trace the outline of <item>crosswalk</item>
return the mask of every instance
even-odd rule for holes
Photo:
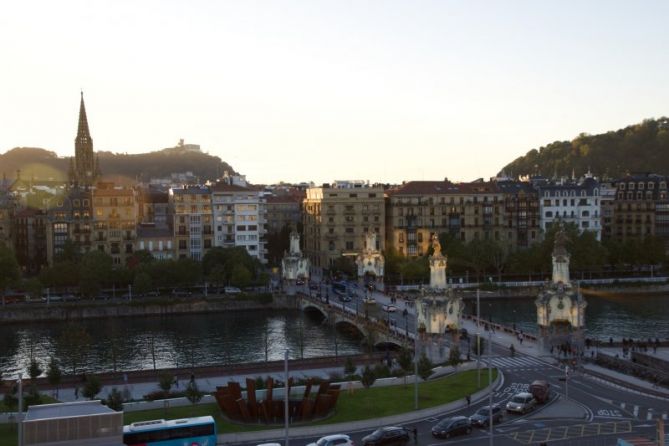
[[[493,356],[490,360],[493,366],[502,369],[525,370],[536,370],[545,368],[547,364],[539,359],[529,356],[522,356]],[[486,357],[486,362],[489,362]]]
[[[636,405],[629,403],[615,400],[611,403],[630,413],[636,418],[640,420],[644,420],[649,421],[658,419],[662,419],[666,421],[669,419],[669,412],[666,408],[658,409]]]

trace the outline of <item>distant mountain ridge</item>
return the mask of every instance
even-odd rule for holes
[[[202,181],[219,178],[226,171],[230,174],[236,173],[232,167],[226,162],[217,157],[198,151],[189,150],[176,147],[151,152],[136,154],[122,154],[103,151],[95,152],[99,159],[103,176],[122,177],[137,181],[147,181],[151,178],[158,178],[169,177],[171,173],[191,171],[195,177]],[[43,180],[53,179],[66,181],[71,157],[60,157],[54,152],[40,148],[18,147],[0,155],[0,173],[10,178],[16,178],[17,170],[21,170],[21,177],[25,179],[34,177]]]
[[[647,119],[640,123],[617,130],[595,135],[582,133],[572,141],[556,141],[538,149],[533,149],[505,166],[500,173],[515,176],[533,174],[539,174],[550,177],[555,176],[582,175],[589,170],[596,175],[610,178],[621,177],[628,173],[641,172],[651,172],[659,174],[669,175],[669,118],[664,117],[657,119]]]

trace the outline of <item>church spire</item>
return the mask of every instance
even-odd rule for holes
[[[75,166],[76,179],[79,184],[85,186],[91,186],[99,175],[99,169],[97,168],[93,150],[93,142],[90,134],[82,90],[81,97],[77,135],[75,139]]]
[[[91,146],[92,144],[92,138],[91,138],[88,124],[84,100],[83,97],[83,91],[81,91],[81,95],[79,116],[78,129],[76,142],[81,142],[85,143],[90,141]]]

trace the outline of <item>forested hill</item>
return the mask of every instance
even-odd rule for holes
[[[231,174],[235,173],[231,166],[218,157],[199,152],[175,148],[170,148],[163,150],[138,154],[120,154],[109,152],[95,152],[99,157],[101,170],[104,176],[121,177],[127,178],[133,181],[154,178],[169,177],[171,173],[192,171],[194,175],[202,181],[218,178],[226,171]],[[23,147],[12,149],[0,155],[0,174],[4,174],[9,178],[15,178],[17,170],[21,169],[21,176],[25,179],[33,177],[43,180],[51,179],[66,180],[69,167],[70,157],[60,157],[54,152],[39,148],[31,148]]]
[[[647,119],[641,123],[618,130],[596,135],[581,134],[572,141],[556,141],[538,149],[531,150],[524,156],[518,158],[503,168],[502,172],[515,177],[520,175],[539,174],[549,177],[571,175],[573,171],[578,177],[590,169],[595,175],[612,178],[635,172],[651,172],[661,174],[669,174],[669,118]]]

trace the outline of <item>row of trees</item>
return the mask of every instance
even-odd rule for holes
[[[473,278],[479,281],[485,277],[493,277],[500,281],[503,274],[543,277],[551,271],[551,258],[557,226],[547,231],[543,240],[526,249],[511,251],[498,241],[487,239],[476,239],[466,243],[448,233],[440,234],[440,241],[443,251],[448,257],[448,267],[449,275],[460,275],[471,274]],[[565,226],[568,238],[567,249],[571,256],[570,268],[576,273],[585,272],[600,272],[644,265],[656,265],[665,263],[666,257],[663,241],[652,235],[641,240],[632,239],[625,242],[611,240],[603,242],[597,241],[593,232],[585,231],[579,234],[578,228],[572,223]],[[431,248],[425,256],[414,258],[405,258],[390,250],[386,254],[386,274],[389,281],[412,283],[429,281],[429,267],[428,258],[432,253]]]
[[[101,290],[111,288],[124,289],[131,284],[135,293],[143,293],[160,288],[191,286],[207,281],[214,286],[228,286],[246,287],[256,284],[266,285],[269,277],[262,269],[258,260],[250,256],[243,247],[227,248],[214,248],[208,251],[201,262],[190,259],[166,260],[155,260],[148,251],[136,251],[126,265],[114,265],[112,257],[101,251],[91,251],[81,255],[77,244],[68,241],[63,250],[55,259],[53,265],[42,270],[39,276],[20,281],[20,271],[13,251],[4,245],[0,245],[0,291],[12,286],[27,290],[35,299],[41,296],[43,288],[60,289],[78,287],[84,297],[94,297],[100,294]]]

